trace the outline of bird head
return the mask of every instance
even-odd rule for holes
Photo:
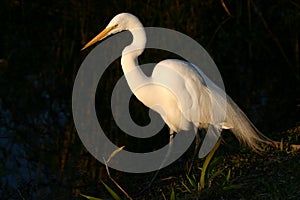
[[[122,13],[117,15],[109,22],[109,23],[106,28],[102,31],[84,46],[81,50],[83,50],[87,48],[95,43],[100,41],[110,35],[115,34],[122,31],[136,28],[142,26],[141,22],[138,19],[138,18],[133,15],[129,13]]]

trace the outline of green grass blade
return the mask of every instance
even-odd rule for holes
[[[187,175],[186,176],[189,182],[192,187],[196,188],[197,186],[196,182],[193,180]]]
[[[283,147],[284,147],[283,143],[283,139],[281,139],[280,146],[280,151],[283,151]]]
[[[227,175],[226,178],[226,182],[229,183],[231,174],[231,170],[229,170]]]
[[[106,189],[110,194],[113,198],[113,199],[117,200],[121,200],[121,198],[107,185],[102,181],[101,182],[104,186]]]
[[[235,184],[237,185],[224,186],[223,189],[224,190],[228,190],[226,191],[230,190],[239,189],[243,186],[239,185]]]
[[[203,165],[200,179],[200,187],[203,189],[205,186],[205,177],[207,168],[216,150],[217,150],[221,143],[222,139],[222,137],[220,137],[217,142],[216,144],[206,158]]]
[[[175,192],[173,186],[171,190],[170,200],[175,200],[176,199],[175,196]]]
[[[184,182],[182,182],[182,184],[186,190],[190,193],[192,193],[192,192]]]
[[[93,197],[82,194],[79,194],[82,196],[90,200],[104,200],[102,199]]]
[[[225,157],[221,156],[219,157],[218,157],[212,160],[210,164],[210,167],[211,165],[213,169],[214,167],[221,163],[224,163],[224,158]]]
[[[220,175],[226,176],[225,175],[223,172],[223,169],[219,169],[219,170],[213,173],[213,174],[208,178],[212,180],[216,177]]]

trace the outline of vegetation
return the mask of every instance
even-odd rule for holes
[[[300,3],[292,0],[275,0],[271,2],[262,0],[231,1],[227,0],[215,1],[208,0],[204,1],[192,0],[188,2],[179,0],[155,1],[112,0],[107,2],[93,0],[81,1],[67,0],[57,1],[13,0],[5,0],[0,2],[1,43],[0,58],[0,199],[82,199],[94,197],[127,199],[125,192],[134,199],[300,199],[300,167],[299,152],[294,151],[283,145],[280,150],[265,146],[265,151],[259,154],[239,145],[229,132],[223,132],[223,141],[205,170],[204,182],[200,183],[201,172],[204,165],[204,160],[196,160],[189,175],[187,171],[191,163],[193,146],[176,162],[161,171],[150,189],[140,193],[147,185],[154,173],[140,174],[129,174],[110,169],[110,178],[105,166],[101,164],[88,153],[80,141],[73,123],[71,107],[72,88],[77,71],[88,52],[80,52],[84,44],[107,25],[111,18],[121,12],[130,12],[138,16],[145,26],[163,27],[177,30],[195,39],[210,53],[220,70],[228,93],[263,133],[274,140],[299,144],[300,131],[299,110],[300,78],[299,39]],[[99,120],[109,138],[121,147],[138,152],[144,152],[159,148],[168,143],[168,129],[163,129],[156,137],[140,140],[130,137],[117,128],[110,111],[110,95],[115,83],[122,75],[119,60],[116,60],[105,73],[104,79],[99,82],[96,99],[98,112],[108,117]],[[134,121],[141,125],[149,123],[148,110],[132,97],[130,110]],[[142,63],[157,62],[174,54],[148,49],[141,58]],[[111,177],[118,183],[120,188],[112,181]]]

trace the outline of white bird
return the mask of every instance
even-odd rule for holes
[[[229,96],[225,94],[225,98],[220,94],[220,90],[217,86],[210,88],[206,85],[203,79],[203,72],[192,64],[181,60],[173,59],[163,60],[156,65],[150,77],[146,76],[140,68],[138,62],[138,56],[144,51],[146,43],[146,35],[142,24],[137,17],[128,13],[122,13],[115,16],[110,22],[105,29],[84,46],[82,50],[103,39],[110,35],[126,30],[132,34],[133,40],[129,46],[125,47],[122,53],[121,63],[124,74],[128,84],[133,93],[143,104],[159,113],[170,129],[170,136],[182,130],[187,130],[193,128],[207,129],[212,122],[212,111],[211,106],[213,101],[219,111],[227,111],[223,121],[218,124],[212,124],[223,129],[230,129],[239,140],[247,144],[254,149],[259,149],[258,143],[264,142],[268,139],[258,131],[237,105],[233,102]],[[138,86],[143,85],[143,87]]]

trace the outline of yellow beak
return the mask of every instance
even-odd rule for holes
[[[107,37],[110,31],[117,27],[117,25],[113,25],[115,26],[108,27],[106,28],[96,36],[84,46],[81,50],[81,51],[87,48],[97,42],[100,41],[106,37]]]

